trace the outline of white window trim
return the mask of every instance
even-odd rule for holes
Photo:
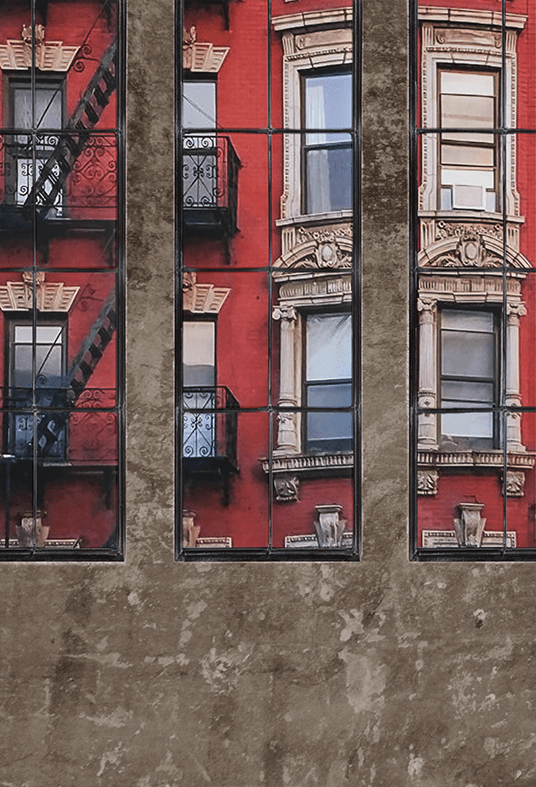
[[[304,71],[351,64],[353,54],[352,31],[352,10],[347,8],[306,12],[278,17],[272,20],[275,31],[282,32],[283,58],[283,124],[285,128],[300,130],[301,126],[301,75]],[[275,224],[283,225],[294,219],[309,221],[352,218],[353,212],[349,210],[318,214],[302,214],[301,135],[292,133],[284,135],[283,168],[283,192],[280,205],[281,217]],[[328,25],[339,24],[339,29],[324,29]]]
[[[438,84],[438,69],[444,66],[470,66],[480,70],[483,66],[502,70],[501,42],[501,30],[484,29],[484,25],[501,25],[501,14],[495,15],[491,12],[468,11],[461,9],[432,9],[425,7],[419,9],[419,18],[424,21],[421,26],[422,42],[421,100],[422,104],[422,128],[437,128]],[[517,65],[516,48],[518,31],[522,30],[527,18],[520,15],[507,14],[505,42],[506,95],[503,100],[505,106],[510,108],[510,115],[507,119],[508,126],[515,127],[517,111]],[[438,168],[436,135],[422,135],[422,181],[419,191],[419,211],[439,212],[437,175]],[[515,135],[511,135],[506,148],[506,210],[508,217],[520,217],[520,198],[516,188],[516,144]],[[460,28],[440,26],[444,21],[459,22]],[[476,215],[491,216],[495,214],[478,211]],[[465,28],[460,25],[480,25],[474,28]],[[453,215],[459,215],[460,211],[453,211]]]

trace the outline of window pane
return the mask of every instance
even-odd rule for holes
[[[456,437],[493,438],[493,413],[479,412],[473,413],[463,413],[441,414],[441,434],[449,436]]]
[[[309,412],[307,416],[307,442],[309,450],[328,451],[335,451],[352,450],[352,425],[353,421],[351,413],[329,412]]]
[[[306,80],[306,128],[324,129],[352,128],[352,76],[349,74],[329,75],[309,77]],[[319,135],[309,134],[307,138],[307,144],[314,144],[320,141]],[[334,139],[338,141],[345,135],[335,135]]]
[[[493,167],[495,159],[495,152],[493,148],[487,148],[472,146],[468,147],[455,145],[442,145],[441,154],[442,152],[442,163],[446,165],[459,165],[480,166]]]
[[[214,367],[215,357],[215,325],[211,322],[185,322],[183,326],[183,380],[185,386],[213,386],[215,382],[215,371]]]
[[[307,380],[322,380],[351,378],[352,372],[351,344],[352,340],[352,324],[351,315],[347,314],[339,315],[307,315]]]
[[[484,332],[492,333],[494,329],[494,318],[492,313],[487,312],[464,311],[452,309],[444,309],[441,315],[442,329]]]
[[[494,96],[495,88],[495,77],[491,74],[482,74],[467,72],[443,71],[441,74],[441,93],[464,95]]]
[[[463,407],[465,402],[475,401],[485,406],[487,404],[493,404],[494,394],[494,385],[491,383],[482,383],[464,381],[443,381],[441,388],[441,404],[445,407]]]
[[[307,207],[308,213],[319,213],[352,208],[352,152],[350,147],[334,148],[327,147],[323,149],[308,150],[307,155]]]
[[[459,331],[445,331],[442,337],[442,371],[444,375],[492,378],[494,373],[494,359],[495,347],[494,336],[490,334],[483,334]]]
[[[464,127],[471,128],[492,127],[495,125],[494,120],[494,99],[486,97],[443,95],[441,99],[441,127]]]
[[[183,120],[183,124],[185,128],[215,128],[216,124],[216,83],[207,81],[183,82],[183,100],[182,104]]]
[[[335,383],[328,385],[317,384],[308,386],[307,406],[316,407],[336,408],[349,407],[352,405],[352,389],[351,384],[338,384]]]

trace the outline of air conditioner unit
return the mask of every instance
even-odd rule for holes
[[[452,208],[457,209],[482,210],[486,210],[486,191],[484,187],[479,185],[474,185],[454,184],[452,187]]]

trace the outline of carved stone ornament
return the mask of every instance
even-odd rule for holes
[[[417,485],[417,490],[419,495],[433,495],[437,494],[438,471],[432,469],[430,470],[418,470]]]
[[[183,544],[183,548],[191,548],[196,546],[198,537],[200,532],[200,526],[195,524],[196,512],[183,510],[182,522]]]
[[[230,288],[217,287],[211,284],[201,284],[197,283],[197,276],[195,272],[185,272],[183,275],[183,310],[192,313],[208,313],[212,314],[219,313],[230,292]]]
[[[506,493],[508,497],[524,497],[525,474],[523,471],[507,470],[506,479]]]
[[[20,526],[18,523],[15,527],[17,537],[18,545],[24,548],[31,548],[33,544],[34,521],[33,512],[26,512],[21,515]],[[47,540],[50,527],[42,523],[43,516],[46,516],[46,512],[38,509],[36,513],[36,543],[38,548],[43,548]]]
[[[473,502],[462,502],[457,504],[461,516],[454,519],[454,526],[458,543],[459,546],[480,547],[482,542],[482,538],[486,520],[481,517],[481,512],[485,504]]]
[[[341,547],[346,520],[340,519],[340,513],[342,510],[342,506],[337,504],[331,505],[316,505],[317,518],[314,521],[314,528],[318,541],[319,548],[326,548]]]
[[[274,488],[277,502],[294,502],[299,500],[299,480],[297,476],[289,476],[283,475],[274,477]]]
[[[189,30],[184,29],[183,36],[183,65],[184,69],[194,72],[218,73],[230,49],[229,47],[216,47],[211,43],[201,43],[197,41],[197,34],[196,29],[193,25]]]
[[[68,312],[73,304],[80,287],[76,286],[68,286],[62,283],[45,283],[45,272],[37,272],[35,276],[36,294],[36,308],[42,312]],[[33,273],[24,272],[22,276],[22,282],[8,282],[4,285],[0,285],[0,310],[5,311],[26,311],[31,309],[33,305]]]
[[[428,267],[451,268],[470,268],[474,267],[491,268],[502,267],[504,261],[508,266],[526,270],[532,266],[524,256],[509,245],[506,246],[506,256],[505,261],[502,238],[495,234],[491,235],[486,232],[482,232],[480,227],[468,225],[460,226],[457,232],[442,237],[437,241],[424,248],[419,252],[418,261],[419,266]]]
[[[336,235],[334,231],[324,233],[319,237],[311,237],[310,233],[300,228],[297,234],[298,242],[295,246],[281,256],[275,263],[276,267],[288,269],[316,269],[320,270],[333,269],[352,269],[353,243],[351,235]]]
[[[45,41],[45,28],[41,25],[36,25],[34,38],[35,46],[35,66],[41,71],[55,71],[64,72],[68,71],[80,47],[76,46],[64,46],[62,41]],[[6,44],[0,45],[0,69],[5,70],[26,70],[32,67],[32,29],[29,25],[22,27],[21,40],[12,40],[8,39]]]

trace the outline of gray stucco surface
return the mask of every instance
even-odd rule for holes
[[[129,0],[128,197],[128,417],[127,558],[125,564],[3,564],[0,573],[2,724],[0,787],[261,787],[343,787],[491,787],[536,784],[535,581],[534,565],[412,564],[407,561],[407,244],[406,10],[404,0],[376,0],[365,2],[364,153],[364,432],[363,561],[359,564],[294,564],[282,565],[173,563],[173,179],[173,12],[171,0]]]

